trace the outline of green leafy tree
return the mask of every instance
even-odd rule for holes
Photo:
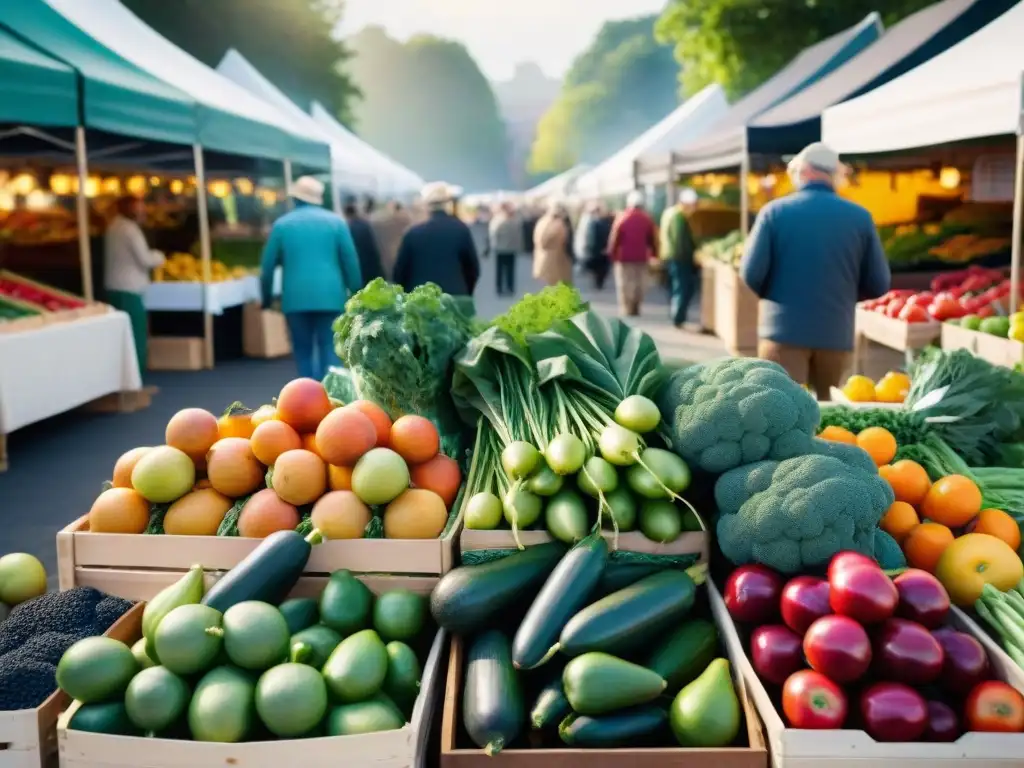
[[[460,43],[427,35],[415,36],[404,44],[392,39],[379,27],[369,27],[348,40],[354,53],[349,69],[361,87],[364,96],[355,106],[355,121],[361,137],[425,177],[458,183],[470,191],[507,187],[509,179],[505,127],[491,86],[466,48]]]
[[[677,67],[670,47],[657,43],[653,33],[654,16],[605,23],[591,46],[576,58],[566,77],[563,89],[558,99],[540,121],[528,164],[530,174],[556,174],[582,162],[599,162],[669,113],[679,103],[676,91]]]
[[[656,24],[657,39],[675,45],[675,55],[682,68],[680,78],[683,94],[692,94],[711,83],[720,83],[732,97],[742,95],[772,76],[802,50],[856,23],[878,8],[887,27],[906,16],[932,4],[935,0],[888,0],[882,4],[872,0],[780,0],[671,0]]]
[[[215,67],[228,49],[235,48],[280,89],[304,107],[316,99],[332,110],[345,122],[350,122],[352,102],[360,92],[343,66],[351,55],[344,42],[333,35],[333,31],[342,18],[344,0],[172,0],[121,0],[129,9],[165,37],[208,65]]]

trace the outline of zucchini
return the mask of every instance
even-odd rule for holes
[[[463,695],[463,723],[472,741],[491,757],[518,738],[525,724],[525,712],[517,673],[512,664],[509,641],[501,632],[490,630],[481,635],[470,647],[465,668],[465,685]]]
[[[527,549],[481,565],[458,567],[443,576],[433,590],[430,600],[431,612],[439,627],[458,635],[467,635],[486,629],[494,618],[505,612],[507,608],[533,591],[552,571],[566,551],[564,546],[557,541],[528,547]]]
[[[513,664],[518,669],[531,669],[547,662],[558,650],[557,642],[560,632],[572,616],[585,605],[601,574],[608,557],[608,545],[599,533],[593,533],[575,545],[558,563],[535,598],[515,635],[512,647]]]
[[[667,714],[663,709],[655,705],[647,705],[632,708],[601,717],[593,717],[571,713],[559,725],[559,736],[565,744],[572,746],[600,748],[622,747],[631,745],[638,739],[649,735],[663,728],[667,721]]]
[[[575,713],[594,716],[602,715],[626,708],[651,702],[658,698],[666,688],[666,681],[656,673],[637,664],[600,652],[590,652],[577,657],[568,663],[563,673],[563,684],[566,697]]]
[[[645,666],[660,675],[668,682],[668,693],[674,693],[697,678],[717,656],[718,648],[718,640],[716,628],[711,622],[703,619],[695,619],[680,626],[658,643],[647,660]]]
[[[278,605],[294,587],[305,567],[313,545],[320,543],[323,539],[319,531],[315,530],[305,538],[294,531],[278,531],[263,539],[259,545],[221,579],[214,584],[202,599],[202,603],[223,612],[239,603],[252,600]]]
[[[666,569],[665,565],[641,563],[611,559],[606,564],[594,594],[603,597],[627,587],[646,577],[662,571]]]
[[[643,579],[592,604],[575,615],[563,628],[558,645],[560,651],[571,657],[592,651],[601,651],[612,654],[626,653],[648,643],[685,617],[694,605],[696,593],[696,584],[687,571],[666,570]],[[693,570],[702,580],[705,567],[699,566]]]
[[[562,680],[562,675],[558,674],[555,678],[541,689],[530,712],[531,725],[535,729],[543,729],[554,725],[571,713],[571,707],[565,695]]]

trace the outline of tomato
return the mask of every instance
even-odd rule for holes
[[[975,312],[979,317],[984,318],[991,317],[995,315],[995,308],[989,304],[982,307]]]
[[[906,304],[906,298],[895,298],[889,302],[885,310],[886,316],[896,319]]]
[[[1024,566],[1013,548],[1001,539],[985,533],[968,533],[958,538],[943,551],[935,570],[935,574],[946,589],[953,604],[960,606],[972,606],[980,596],[986,583],[1001,591],[1011,590],[1024,576]]]
[[[911,296],[907,301],[907,306],[917,306],[926,307],[934,300],[934,295],[930,292],[924,292]]]
[[[783,687],[782,706],[784,714],[789,725],[794,728],[805,729],[841,729],[847,716],[848,706],[846,696],[840,687],[826,676],[811,670],[801,670],[788,677]]]
[[[907,303],[898,315],[899,319],[909,323],[919,323],[928,322],[930,318],[924,308],[920,306]]]
[[[967,731],[999,732],[1018,733],[1024,731],[1024,697],[1008,684],[998,681],[987,681],[977,685],[968,696],[965,707],[965,723]]]

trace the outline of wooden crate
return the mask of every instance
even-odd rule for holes
[[[90,533],[87,514],[57,533],[58,568],[60,589],[76,586],[92,586],[108,593],[131,599],[141,599],[134,585],[111,578],[111,573],[125,572],[166,574],[169,582],[195,564],[202,564],[208,572],[223,572],[231,569],[258,546],[261,540],[240,537],[147,535]],[[336,570],[344,568],[361,573],[380,573],[440,575],[451,569],[458,524],[442,538],[426,540],[384,539],[363,539],[326,541],[314,547],[304,574],[326,576]]]
[[[355,736],[224,744],[98,734],[72,730],[66,728],[75,710],[69,709],[56,724],[61,768],[198,768],[208,766],[232,766],[236,768],[275,768],[292,765],[304,768],[337,768],[341,766],[372,766],[376,768],[426,768],[431,721],[443,686],[443,663],[445,659],[446,634],[438,630],[423,667],[421,689],[409,723],[398,730]],[[359,577],[376,594],[399,587],[427,595],[437,582],[437,578]],[[326,578],[302,578],[290,597],[318,596],[326,582]],[[149,597],[172,581],[172,577],[149,581]],[[131,640],[141,637],[140,625]]]
[[[73,703],[67,695],[58,689],[38,707],[34,709],[0,712],[0,768],[51,768],[57,764],[57,753],[56,726],[61,714]],[[140,633],[143,605],[135,605],[106,631],[106,635],[125,642],[134,642]]]
[[[150,336],[148,340],[148,360],[147,365],[149,370],[174,371],[195,371],[204,369],[204,355],[203,338],[193,337]]]
[[[717,263],[715,267],[713,312],[715,333],[731,354],[739,356],[755,356],[757,351],[758,333],[759,300],[753,292],[741,279],[735,269],[726,264]]]
[[[482,750],[460,747],[457,737],[460,728],[465,648],[460,638],[452,638],[441,724],[441,768],[479,768],[496,765],[512,768],[557,768],[561,766],[586,766],[590,768],[766,768],[768,760],[762,724],[733,665],[734,678],[744,714],[747,746],[716,749],[653,748],[585,749],[562,748],[522,749],[506,749],[490,758]]]
[[[701,326],[703,330],[713,333],[715,329],[715,277],[717,272],[715,263],[702,264],[701,271],[701,289],[700,296]]]
[[[974,768],[1020,768],[1024,752],[1024,733],[967,733],[952,743],[878,743],[863,731],[854,729],[832,730],[807,730],[787,728],[768,693],[752,667],[720,594],[709,580],[711,605],[722,640],[730,650],[730,655],[766,728],[773,768],[925,768],[951,768],[963,766]],[[1012,664],[1008,657],[1000,658],[990,652],[990,659],[997,676],[1014,684]],[[953,610],[949,621],[955,628],[970,631],[962,621],[963,613]]]
[[[958,325],[944,322],[941,329],[941,347],[949,351],[965,349],[977,356],[995,365],[1010,367],[1024,361],[1024,343],[1017,341],[963,328]]]
[[[285,317],[282,313],[274,310],[264,310],[258,302],[250,302],[243,307],[243,348],[246,356],[257,358],[270,358],[283,357],[291,354],[292,350],[289,333]]]

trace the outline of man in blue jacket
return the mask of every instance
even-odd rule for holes
[[[740,276],[761,299],[758,357],[780,363],[798,383],[812,385],[820,401],[830,399],[830,387],[838,386],[851,361],[854,338],[855,304],[860,300],[878,297],[890,289],[891,273],[875,226],[868,210],[835,194],[835,177],[842,167],[836,152],[820,141],[808,146],[790,162],[789,171],[798,191],[766,205],[759,213],[740,266]]]
[[[334,347],[332,322],[343,312],[347,298],[361,287],[362,281],[357,253],[348,227],[342,218],[323,208],[324,185],[313,177],[300,177],[288,190],[296,208],[275,221],[263,252],[261,276],[263,307],[271,307],[275,269],[281,267],[281,310],[286,317],[299,376],[322,380],[331,365],[339,363]]]

